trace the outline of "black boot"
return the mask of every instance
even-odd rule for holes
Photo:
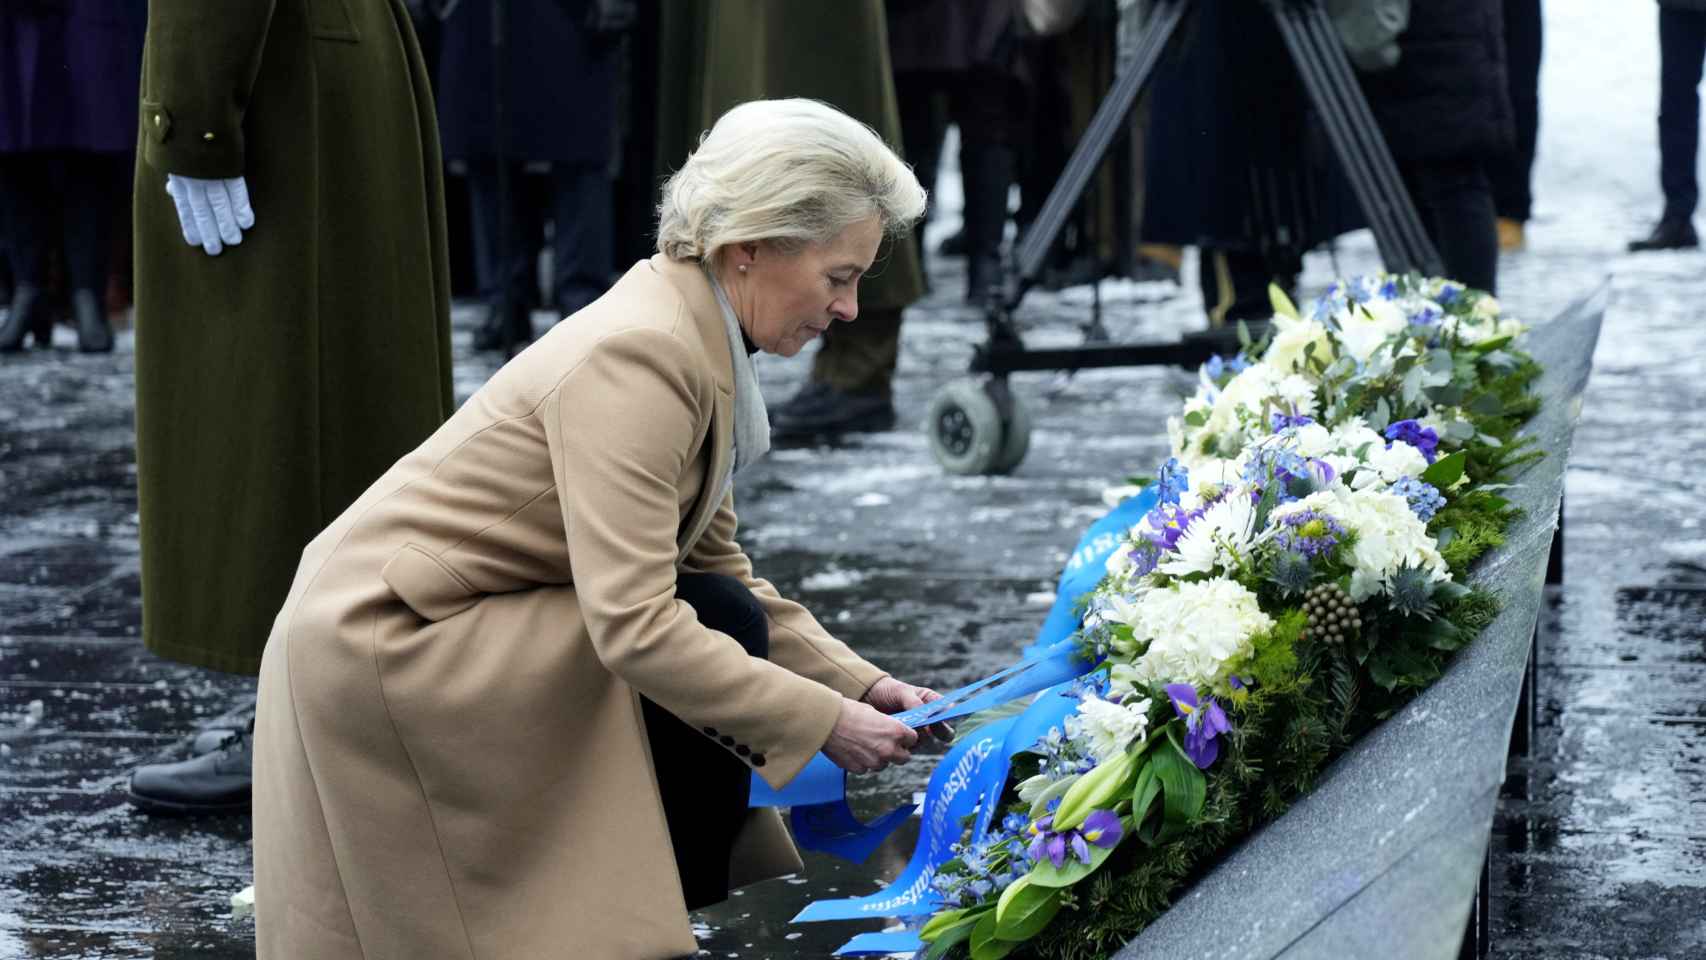
[[[93,290],[73,290],[72,298],[73,314],[76,319],[79,351],[86,353],[104,353],[113,351],[114,339],[99,298]]]
[[[831,436],[847,433],[884,431],[893,428],[896,419],[892,398],[884,391],[854,392],[841,390],[827,384],[809,382],[794,398],[771,413],[772,439],[778,441]]]
[[[1001,249],[1007,218],[1007,201],[1016,166],[1015,151],[1010,146],[984,142],[962,152],[961,160],[965,199],[964,229],[968,267],[967,302],[982,303],[1003,284]]]
[[[33,328],[38,314],[45,309],[39,288],[29,284],[19,284],[14,291],[11,306],[4,322],[0,324],[0,353],[18,351],[22,349],[25,336]]]
[[[1693,249],[1699,247],[1699,238],[1689,218],[1664,218],[1658,223],[1647,237],[1630,242],[1627,249],[1631,252],[1643,252],[1676,249]]]
[[[150,814],[198,816],[247,812],[250,808],[252,777],[252,733],[238,730],[214,751],[180,762],[145,765],[136,769],[130,779],[128,796],[133,805]]]

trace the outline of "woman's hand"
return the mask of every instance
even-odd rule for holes
[[[836,765],[852,773],[867,773],[879,771],[892,764],[906,763],[910,758],[910,749],[919,738],[915,731],[879,712],[868,704],[844,698],[841,703],[841,713],[822,751]]]
[[[899,713],[942,698],[941,694],[929,689],[908,684],[890,677],[885,677],[874,683],[862,699],[884,714]],[[934,739],[946,743],[954,737],[953,727],[945,722],[931,725],[928,729]]]

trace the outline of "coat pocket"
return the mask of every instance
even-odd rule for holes
[[[399,550],[385,565],[380,575],[392,592],[420,617],[433,622],[441,621],[470,608],[478,601],[480,593],[454,572],[423,548],[408,544]]]
[[[310,28],[313,36],[318,39],[355,43],[359,43],[361,39],[350,4],[351,0],[309,0]]]

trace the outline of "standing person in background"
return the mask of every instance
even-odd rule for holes
[[[197,666],[252,676],[305,544],[401,455],[434,431],[451,412],[448,279],[437,125],[425,70],[402,0],[219,0],[151,0],[142,78],[141,140],[135,187],[137,441],[144,641],[155,654]],[[150,811],[199,813],[248,809],[250,738],[237,734],[216,750],[185,762],[139,767],[130,780],[132,802]]]
[[[1511,151],[1515,135],[1507,85],[1501,0],[1414,0],[1409,27],[1398,39],[1400,58],[1392,69],[1361,76],[1365,91],[1426,230],[1440,251],[1447,275],[1477,289],[1495,292],[1498,244],[1489,162]]]
[[[1691,220],[1698,203],[1699,87],[1706,55],[1706,0],[1659,0],[1660,76],[1659,142],[1661,159],[1661,183],[1666,203],[1660,219],[1648,236],[1629,243],[1632,252],[1699,247],[1699,238]]]
[[[1543,45],[1543,20],[1540,0],[1504,0],[1504,18],[1507,82],[1515,128],[1515,149],[1492,163],[1490,168],[1500,250],[1517,250],[1525,246],[1525,224],[1530,219],[1532,204],[1532,170],[1536,153],[1539,117],[1538,87]]]
[[[839,0],[833,3],[801,3],[796,0],[711,0],[703,4],[667,4],[664,32],[690,30],[703,36],[694,81],[686,89],[700,92],[698,112],[689,111],[691,143],[731,106],[754,99],[801,97],[827,102],[872,128],[892,148],[901,148],[899,113],[888,52],[887,30],[882,0]],[[799,393],[771,413],[772,431],[780,439],[888,429],[896,422],[890,387],[898,356],[902,310],[924,293],[918,246],[909,238],[884,243],[874,267],[862,282],[859,322],[834,326],[815,355],[809,380]],[[683,69],[684,65],[665,56],[660,66],[664,73]],[[666,91],[672,78],[661,80]]]
[[[53,307],[46,298],[47,265],[54,250],[62,250],[80,351],[109,352],[114,344],[104,305],[110,246],[109,228],[122,201],[136,133],[136,77],[141,60],[144,11],[136,0],[16,0],[0,4],[0,228],[10,235],[0,241],[0,251],[8,255],[16,286],[12,307],[0,329],[0,352],[18,351],[32,330],[37,347],[50,345]]]
[[[464,0],[445,9],[438,74],[439,107],[445,160],[466,163],[473,211],[475,258],[480,294],[489,306],[488,320],[475,334],[475,349],[523,346],[533,339],[529,314],[538,294],[537,265],[547,215],[554,225],[548,305],[559,319],[575,312],[604,292],[613,276],[612,184],[617,146],[616,85],[623,19],[601,16],[613,6],[603,0],[507,0],[502,127],[494,121],[493,0]],[[548,199],[543,208],[523,200],[523,175],[529,164],[547,164]],[[507,244],[501,242],[497,156],[508,162],[509,204]]]
[[[964,241],[967,260],[967,302],[981,302],[1001,280],[1000,252],[1008,213],[1008,196],[1018,168],[1016,144],[1028,121],[1027,92],[1016,71],[1019,48],[1014,4],[974,0],[889,0],[886,6],[889,43],[906,152],[926,190],[932,193],[947,119],[958,126],[960,133],[959,161],[964,195]],[[948,108],[946,118],[939,118],[932,101],[944,97]]]

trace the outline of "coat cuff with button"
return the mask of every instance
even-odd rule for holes
[[[245,174],[243,121],[253,84],[258,73],[274,0],[225,0],[213,5],[201,0],[151,0],[143,67],[139,138],[143,161],[155,171],[202,179],[231,178]]]

